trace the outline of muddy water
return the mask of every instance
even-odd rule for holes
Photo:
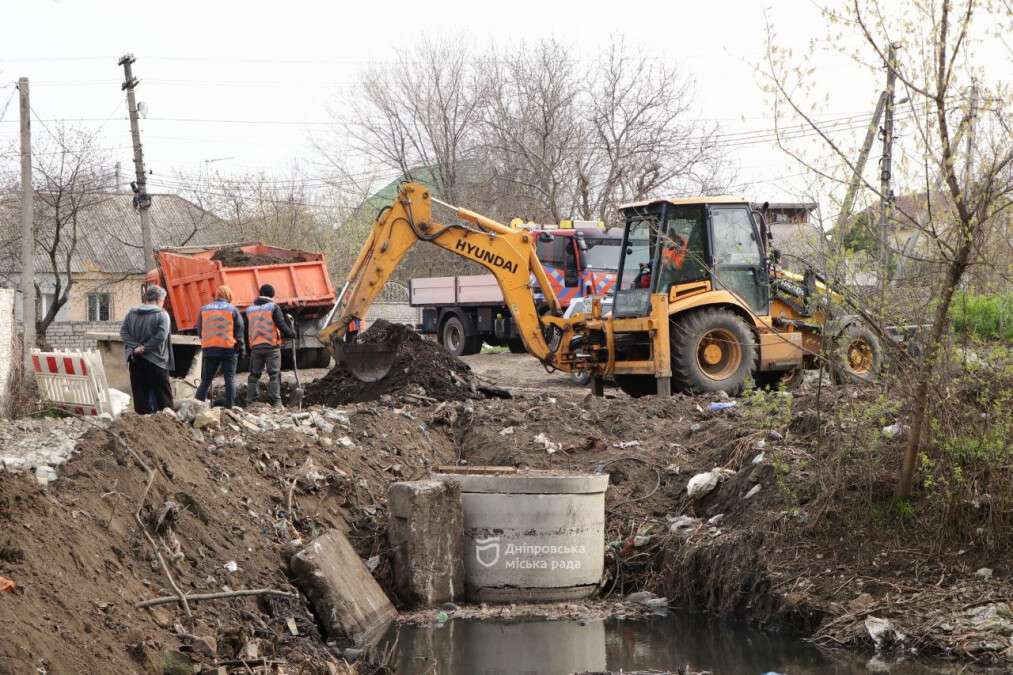
[[[669,615],[645,621],[532,621],[510,622],[454,620],[439,626],[402,626],[387,638],[396,639],[397,672],[402,675],[430,673],[442,675],[567,675],[574,673],[613,671],[674,671],[688,667],[690,671],[741,674],[781,673],[788,675],[867,673],[881,665],[868,657],[844,653],[826,653],[796,638],[772,635],[741,627],[709,623],[693,617]],[[880,671],[901,674],[953,672],[953,664],[893,664]]]

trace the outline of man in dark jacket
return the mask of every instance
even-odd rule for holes
[[[173,401],[169,375],[175,366],[170,340],[170,319],[163,307],[166,295],[165,289],[152,285],[146,288],[143,295],[144,303],[129,310],[121,326],[120,335],[124,344],[125,356],[128,361],[134,409],[139,414],[150,414],[173,406]]]
[[[235,400],[235,375],[238,358],[245,352],[244,325],[241,313],[231,304],[232,296],[231,289],[226,285],[220,285],[216,291],[214,300],[200,309],[196,324],[196,331],[200,337],[202,350],[202,368],[201,381],[195,395],[196,399],[202,401],[206,400],[209,388],[218,370],[222,370],[225,387],[225,408],[231,408]]]
[[[295,339],[295,334],[281,308],[272,301],[276,290],[269,284],[263,284],[259,290],[259,297],[246,310],[250,348],[250,365],[247,383],[247,403],[253,403],[259,399],[259,382],[262,372],[266,369],[269,378],[268,393],[271,405],[281,406],[281,380],[280,376],[281,362],[281,347],[283,339]]]

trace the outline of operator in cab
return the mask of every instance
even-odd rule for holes
[[[224,377],[225,389],[224,403],[226,408],[231,408],[235,401],[235,376],[238,359],[245,351],[243,318],[237,309],[231,304],[232,296],[231,288],[222,284],[216,291],[214,300],[200,309],[196,325],[196,329],[201,341],[202,353],[202,364],[201,381],[195,396],[197,400],[205,401],[213,379],[220,369]]]
[[[269,380],[267,389],[270,403],[275,406],[281,406],[281,347],[284,339],[295,339],[295,333],[281,307],[274,302],[275,289],[269,284],[263,284],[259,290],[259,296],[252,305],[246,309],[247,321],[249,325],[250,365],[247,383],[247,404],[253,403],[259,400],[259,383],[261,375],[266,368]]]

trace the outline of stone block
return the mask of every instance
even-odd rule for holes
[[[414,607],[429,607],[464,598],[464,519],[460,487],[453,483],[431,480],[394,483],[387,494],[391,517],[387,534],[393,551],[393,566],[396,593],[405,603]]]
[[[295,583],[309,599],[319,623],[329,639],[348,639],[358,646],[367,645],[380,636],[395,617],[397,612],[354,549],[342,533],[336,530],[329,530],[291,558],[291,569]]]

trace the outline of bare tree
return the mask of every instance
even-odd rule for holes
[[[570,217],[611,221],[618,203],[661,191],[701,192],[716,188],[726,173],[722,154],[715,141],[716,126],[691,119],[693,82],[673,65],[630,49],[621,40],[614,41],[601,58],[588,61],[575,60],[560,42],[548,39],[475,53],[457,44],[428,42],[399,54],[393,66],[367,69],[361,76],[359,93],[351,101],[352,121],[344,124],[356,149],[387,167],[430,184],[447,199],[472,206],[504,219],[516,216],[555,221]]]
[[[890,44],[900,46],[895,73],[915,112],[905,121],[912,132],[902,154],[910,160],[899,165],[898,182],[925,186],[923,197],[899,208],[901,218],[916,227],[926,244],[919,252],[907,251],[905,255],[936,266],[939,273],[932,278],[931,320],[925,348],[912,366],[909,399],[912,420],[895,491],[900,499],[911,496],[917,460],[926,443],[926,429],[931,408],[938,395],[935,385],[953,298],[971,268],[988,263],[987,248],[999,231],[1009,233],[1009,212],[1013,203],[1013,151],[1009,131],[1010,100],[1007,90],[978,81],[984,69],[971,45],[994,27],[1009,32],[1011,20],[1009,14],[983,0],[936,0],[913,4],[910,11],[894,15],[885,4],[874,0],[850,0],[843,11],[824,10],[832,25],[853,30],[864,49],[857,57],[876,69],[890,68]],[[822,164],[806,159],[803,153],[784,146],[798,160],[828,179],[843,181],[855,169],[849,155],[831,129],[819,123],[804,102],[803,68],[791,61],[786,50],[771,45],[768,50],[769,73],[777,101],[812,128],[823,143],[830,159]],[[971,120],[967,93],[974,84],[983,103],[977,119]],[[960,136],[973,121],[978,142],[961,147]],[[878,198],[878,188],[866,181],[863,186]]]
[[[37,314],[36,335],[40,343],[44,342],[47,330],[68,301],[74,284],[75,258],[79,243],[89,235],[86,222],[89,209],[110,198],[114,182],[109,163],[97,148],[95,135],[83,129],[58,126],[46,129],[48,135],[33,154],[33,175],[35,195],[35,230],[37,258],[37,272],[41,272],[49,285],[45,290],[36,280],[36,297],[41,298],[44,291],[53,298],[42,313]],[[11,216],[15,209],[5,208],[3,212],[4,251],[5,267],[9,271],[18,258],[15,252],[20,245],[20,232]]]
[[[483,109],[483,131],[484,155],[493,174],[492,181],[498,202],[509,204],[513,215],[520,215],[530,220],[556,222],[570,216],[579,154],[586,146],[587,128],[580,110],[584,84],[575,62],[564,45],[553,39],[536,42],[530,49],[523,44],[510,52],[494,53],[488,67],[489,94]]]
[[[611,210],[622,201],[641,198],[663,189],[707,192],[718,184],[722,156],[715,139],[717,125],[687,119],[692,105],[692,81],[671,64],[633,52],[620,40],[612,43],[606,53],[595,64],[590,75],[586,102],[591,108],[589,141],[580,155],[574,200],[576,210],[584,218],[610,220]]]
[[[352,101],[352,117],[346,128],[356,148],[378,162],[398,170],[406,177],[424,178],[449,200],[460,200],[460,175],[475,146],[479,114],[478,108],[484,92],[484,85],[467,47],[460,42],[448,39],[442,42],[423,40],[414,48],[398,51],[394,64],[373,66],[362,72],[360,78],[360,96]],[[426,176],[412,176],[420,168],[426,169]]]

